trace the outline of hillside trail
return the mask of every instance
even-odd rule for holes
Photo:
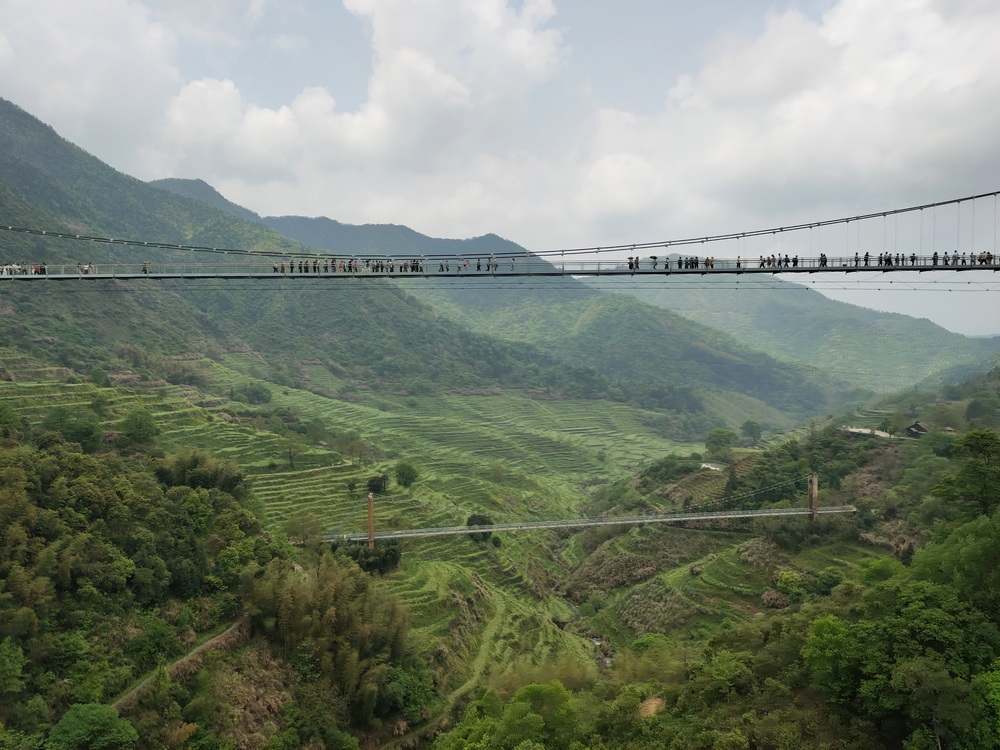
[[[405,747],[407,742],[421,736],[434,729],[443,717],[451,711],[458,700],[468,693],[480,683],[493,649],[493,645],[501,625],[506,618],[508,604],[506,599],[498,596],[495,612],[482,634],[478,651],[472,662],[471,673],[467,681],[447,695],[444,707],[435,715],[416,728],[400,736],[392,738],[381,744],[382,749]]]
[[[166,665],[167,674],[172,677],[179,667],[189,662],[200,654],[205,652],[219,645],[229,636],[248,624],[247,617],[241,617],[227,629],[197,646],[168,665]],[[140,694],[154,678],[159,667],[150,672],[130,689],[110,705],[114,710],[119,711],[125,705]]]

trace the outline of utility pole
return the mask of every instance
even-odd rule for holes
[[[368,492],[368,545],[370,550],[374,550],[374,496],[373,492]]]
[[[810,512],[810,521],[814,521],[816,517],[818,508],[818,474],[814,472],[808,475],[808,500]]]

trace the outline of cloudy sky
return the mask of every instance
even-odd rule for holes
[[[0,0],[0,93],[115,167],[145,180],[171,176],[204,179],[232,200],[265,215],[323,215],[349,223],[401,223],[434,237],[468,237],[493,232],[534,250],[648,241],[751,230],[874,212],[1000,190],[1000,2],[991,0],[617,0],[166,0]],[[920,292],[852,291],[831,294],[869,306],[924,316],[966,334],[1000,333],[1000,291],[962,294],[943,277],[936,286],[922,278]],[[972,248],[992,249],[996,234],[993,199],[978,207],[977,230],[941,228]]]

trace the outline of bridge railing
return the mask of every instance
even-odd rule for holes
[[[749,510],[715,511],[687,513],[653,514],[637,516],[602,517],[518,522],[487,525],[475,525],[377,531],[374,537],[379,539],[424,537],[429,536],[456,535],[469,533],[597,526],[634,525],[734,518],[765,517],[808,515],[813,512],[808,508],[781,508]],[[355,541],[368,539],[367,531],[341,534],[328,534],[323,538],[327,541]],[[817,509],[817,514],[853,513],[857,510],[852,506],[825,506]]]
[[[157,278],[238,277],[310,277],[377,276],[404,278],[408,275],[447,277],[525,275],[602,275],[684,273],[698,274],[725,273],[837,272],[908,270],[993,270],[1000,267],[1000,256],[985,253],[971,257],[964,253],[958,256],[901,254],[879,260],[877,255],[850,257],[783,257],[772,262],[767,258],[713,258],[686,256],[679,258],[642,258],[631,262],[609,259],[544,257],[486,258],[362,258],[338,257],[332,267],[329,257],[305,260],[257,259],[210,263],[186,262],[66,264],[0,263],[0,278],[46,276],[60,278],[140,278],[148,274]]]

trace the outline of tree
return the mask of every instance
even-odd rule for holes
[[[997,564],[997,550],[1000,546],[1000,508],[990,516],[981,516],[956,528],[944,538],[930,542],[916,553],[913,559],[912,572],[915,577],[948,586],[964,601],[969,602],[984,612],[1000,612],[1000,568]]]
[[[10,437],[17,433],[22,427],[22,421],[19,415],[13,407],[7,403],[0,403],[0,434],[4,437]]]
[[[892,580],[870,589],[858,611],[859,621],[850,626],[850,634],[856,639],[858,663],[856,700],[859,708],[882,723],[888,732],[899,732],[904,736],[922,726],[932,725],[934,734],[944,733],[953,736],[961,731],[960,723],[973,724],[978,716],[959,715],[955,707],[970,703],[969,681],[972,675],[988,670],[1000,648],[1000,635],[984,614],[964,601],[950,588],[923,581]],[[964,745],[948,742],[946,746],[978,746],[975,742]],[[986,707],[977,706],[980,715]]]
[[[965,449],[975,458],[981,461],[988,466],[1000,463],[1000,435],[992,430],[988,429],[977,429],[971,431],[956,441],[956,446]]]
[[[779,573],[778,581],[776,585],[777,590],[783,593],[793,602],[798,602],[802,601],[806,593],[800,576],[797,572],[785,570]]]
[[[0,644],[0,695],[15,694],[21,691],[23,687],[22,671],[27,661],[20,646],[7,637]]]
[[[128,412],[119,424],[119,432],[127,444],[139,446],[150,442],[160,431],[152,414],[149,410],[143,407],[139,407]]]
[[[79,443],[82,449],[87,452],[93,452],[99,446],[101,433],[100,426],[96,414],[89,410],[81,410],[71,411],[67,407],[57,406],[48,413],[41,423],[42,429],[51,430],[57,432],[68,442]]]
[[[724,455],[738,442],[738,436],[729,429],[718,428],[711,431],[705,441],[705,446],[710,455],[715,455],[719,456]]]
[[[290,469],[294,470],[295,466],[294,461],[296,456],[300,455],[304,451],[305,447],[297,440],[290,438],[285,438],[283,445],[283,452],[287,454],[288,465]]]
[[[1000,501],[996,488],[1000,485],[1000,435],[989,429],[980,429],[971,431],[955,442],[956,448],[966,450],[972,457],[965,460],[958,472],[943,479],[941,483],[933,488],[932,494],[951,500],[965,500],[977,503],[982,513],[987,515]]]
[[[265,386],[259,383],[249,383],[230,390],[230,399],[234,401],[258,405],[267,403],[271,401],[272,395],[271,391]]]
[[[129,750],[134,747],[138,741],[138,733],[128,721],[119,718],[117,712],[109,706],[98,704],[74,704],[63,716],[51,731],[46,747],[50,750]]]
[[[467,519],[467,526],[489,526],[493,523],[491,517],[483,513],[474,513]],[[469,536],[473,541],[482,542],[487,541],[493,532],[488,531],[475,531],[470,533]]]
[[[743,437],[748,440],[754,445],[757,445],[762,435],[762,430],[760,425],[756,421],[748,420],[741,425],[740,430]]]
[[[801,655],[812,673],[814,684],[828,695],[835,701],[841,702],[849,699],[856,682],[856,677],[858,644],[850,633],[848,624],[834,615],[826,615],[813,620],[806,642],[801,651]]]
[[[992,392],[985,392],[976,395],[969,403],[966,409],[965,416],[970,425],[982,426],[987,425],[994,425],[1000,423],[1000,396]]]
[[[401,461],[396,464],[395,472],[396,480],[399,485],[403,487],[409,487],[419,478],[419,471],[411,464],[407,462]]]
[[[101,387],[110,387],[111,384],[107,372],[101,368],[96,366],[92,368],[89,377],[92,382]]]
[[[383,473],[368,478],[367,485],[369,492],[374,493],[381,493],[385,492],[389,485],[389,476]]]

